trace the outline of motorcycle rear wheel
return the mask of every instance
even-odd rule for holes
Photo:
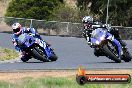
[[[126,62],[130,62],[132,58],[132,56],[127,49],[126,51],[125,49],[124,54],[122,60],[124,60]]]

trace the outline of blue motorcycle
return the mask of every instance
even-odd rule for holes
[[[48,61],[56,61],[57,59],[57,57],[53,50],[53,49],[50,48],[46,43],[46,42],[38,38],[34,35],[31,33],[23,33],[25,34],[21,34],[18,38],[18,44],[21,49],[25,51],[28,56],[32,57],[41,61],[47,62]],[[29,60],[28,58],[26,59],[22,59],[23,62],[25,62]]]
[[[96,28],[91,34],[91,48],[94,48],[94,55],[98,57],[101,56],[105,56],[114,61],[117,63],[120,63],[122,59],[123,60],[126,62],[132,61],[131,60],[132,56],[131,55],[128,51],[127,48],[123,48],[118,40],[113,37],[115,36],[113,36],[104,28]]]

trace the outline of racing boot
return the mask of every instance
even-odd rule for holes
[[[24,51],[22,51],[21,55],[22,55],[21,59],[23,62],[27,62],[30,58],[31,60],[31,56],[27,53]]]
[[[87,44],[91,46],[92,45],[90,37],[88,37],[86,38]]]

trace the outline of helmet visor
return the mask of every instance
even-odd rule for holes
[[[16,28],[18,29],[13,29],[13,32],[16,33],[20,31],[20,28]]]

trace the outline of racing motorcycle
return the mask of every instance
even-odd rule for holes
[[[25,34],[21,34],[18,38],[18,46],[23,50],[24,50],[27,55],[41,61],[47,62],[48,61],[56,61],[57,60],[57,56],[54,52],[52,48],[49,48],[51,47],[47,44],[46,43],[46,42],[36,37],[35,36],[34,34],[30,33],[23,33]],[[25,62],[29,60],[28,58],[26,59],[22,59],[23,62]]]
[[[126,62],[127,62],[131,61],[132,57],[130,53],[129,52],[126,47],[122,47],[119,41],[112,36],[105,28],[96,28],[91,34],[91,43],[90,47],[93,48],[94,48],[94,55],[98,57],[101,56],[105,56],[114,61],[117,63],[120,63],[122,59],[123,60]]]

